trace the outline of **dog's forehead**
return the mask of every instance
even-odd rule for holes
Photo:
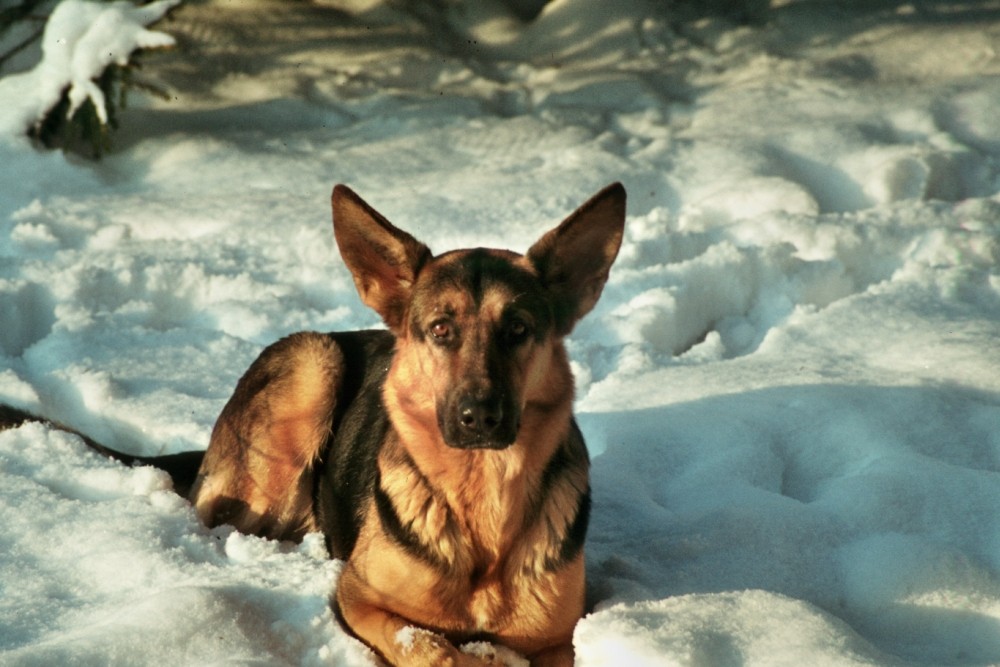
[[[427,307],[434,309],[445,307],[458,311],[501,311],[511,302],[523,300],[539,290],[537,273],[529,261],[515,252],[504,250],[478,248],[454,251],[439,256],[422,269],[415,286],[416,301]]]

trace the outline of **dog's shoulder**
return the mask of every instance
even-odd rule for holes
[[[346,558],[353,550],[367,505],[365,499],[371,496],[377,474],[377,458],[390,427],[383,403],[382,390],[394,354],[395,337],[385,330],[362,330],[327,334],[343,359],[341,376],[337,388],[337,408],[333,417],[330,441],[318,464],[314,500],[318,527],[326,536],[329,549],[335,557]]]
[[[341,373],[335,388],[339,409],[336,416],[338,424],[347,417],[351,407],[361,398],[369,398],[372,391],[380,392],[391,363],[395,346],[395,337],[386,330],[369,329],[365,330],[333,332],[324,335],[331,345],[335,347],[341,360]]]

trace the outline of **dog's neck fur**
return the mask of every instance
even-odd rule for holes
[[[538,488],[548,465],[569,435],[571,419],[569,403],[563,400],[557,414],[547,405],[526,404],[517,441],[504,450],[465,450],[448,447],[436,427],[433,434],[413,432],[415,428],[430,429],[405,422],[395,429],[395,438],[384,448],[379,464],[382,485],[396,504],[395,510],[402,525],[420,529],[413,532],[424,536],[424,558],[453,570],[465,571],[471,579],[498,575],[497,569],[516,568],[540,572],[556,558],[565,535],[564,528],[573,521],[578,507],[550,501],[551,506],[540,506],[529,490]],[[511,546],[524,531],[541,530],[534,553],[512,553]],[[565,476],[573,486],[586,488],[586,465],[569,468],[551,482],[559,485]]]

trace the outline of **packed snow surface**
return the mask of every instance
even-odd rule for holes
[[[577,379],[577,412],[593,456],[594,513],[587,549],[592,612],[577,626],[578,665],[1000,665],[1000,11],[1000,2],[850,2],[782,0],[726,14],[734,3],[554,0],[527,24],[498,3],[212,2],[183,5],[147,34],[174,34],[179,49],[147,59],[145,71],[170,89],[170,100],[131,98],[113,153],[97,164],[35,149],[22,134],[26,108],[5,95],[0,113],[0,401],[38,412],[123,451],[155,454],[202,448],[237,379],[263,346],[292,331],[377,326],[376,316],[361,305],[332,240],[328,197],[333,183],[348,183],[386,216],[438,250],[481,245],[522,250],[600,187],[620,179],[630,192],[626,240],[604,296],[568,342]],[[327,558],[319,535],[292,546],[202,526],[157,469],[126,467],[93,453],[74,435],[34,423],[0,434],[0,663],[7,665],[372,665],[375,657],[340,628],[326,605],[341,564]],[[79,47],[63,73],[110,56]],[[141,47],[136,20],[122,22],[122,42]],[[66,36],[97,29],[78,22]]]

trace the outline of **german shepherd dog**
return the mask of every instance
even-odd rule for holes
[[[520,255],[512,251],[476,248],[433,255],[427,246],[393,225],[348,188],[339,184],[331,195],[335,238],[363,302],[379,314],[388,330],[293,334],[267,347],[244,374],[216,423],[189,496],[207,526],[229,524],[243,532],[283,540],[300,540],[307,532],[322,531],[332,556],[346,561],[332,605],[345,626],[391,665],[429,667],[503,664],[497,656],[466,654],[456,646],[477,640],[500,644],[528,657],[534,666],[573,665],[572,630],[584,611],[584,542],[590,508],[588,451],[572,415],[573,380],[562,340],[598,300],[620,246],[625,218],[625,189],[617,182],[601,191]]]

